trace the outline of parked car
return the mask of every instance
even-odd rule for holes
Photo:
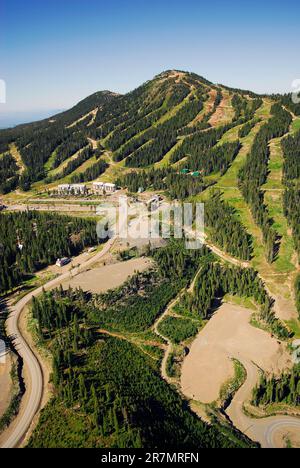
[[[62,267],[70,263],[71,263],[71,259],[69,258],[60,258],[62,259],[57,259],[56,264],[57,265],[55,266]]]

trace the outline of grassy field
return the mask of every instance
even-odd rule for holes
[[[58,150],[58,148],[55,149],[57,150],[54,150],[47,162],[46,162],[44,166],[46,171],[48,172],[49,171],[53,168],[53,163],[54,165],[55,160]]]
[[[269,169],[270,173],[267,182],[263,187],[263,190],[278,190],[276,189],[285,190],[282,182],[283,172],[283,155],[281,146],[281,142],[282,138],[278,138],[271,141],[270,145],[270,152]]]
[[[107,151],[103,159],[109,164],[109,166],[105,172],[99,178],[102,182],[111,183],[113,183],[125,172],[131,171],[132,170],[125,167],[126,159],[123,159],[125,160],[119,162],[115,162],[113,159],[112,153],[108,151]]]
[[[61,173],[66,166],[67,166],[69,162],[73,160],[82,152],[83,148],[82,148],[79,150],[67,159],[60,164],[57,168],[53,169],[51,169],[54,161],[52,161],[49,172],[49,176],[56,176],[56,175]],[[48,166],[50,160],[47,163]]]
[[[55,188],[59,184],[66,184],[71,183],[72,176],[79,173],[84,172],[90,167],[96,163],[97,161],[96,157],[95,156],[85,162],[78,168],[73,172],[65,177],[58,180],[52,183],[45,185],[44,181],[39,181],[33,184],[32,185],[32,191],[36,190],[38,191],[43,189],[46,190],[50,190]],[[55,175],[60,172],[61,168],[64,165],[62,165],[58,168],[51,171],[50,171],[49,175]],[[72,157],[68,159],[65,163],[67,164],[75,155],[72,156]]]
[[[294,334],[294,338],[296,339],[300,339],[300,321],[295,319],[291,320],[286,322],[289,328],[291,329]]]
[[[300,117],[298,118],[297,118],[293,121],[292,128],[293,133],[295,133],[300,130]]]
[[[239,138],[238,134],[243,125],[239,125],[231,129],[223,135],[219,142],[218,142],[217,146],[223,145],[225,143],[232,142],[238,140]]]
[[[172,155],[176,150],[182,146],[184,139],[185,138],[181,138],[171,150],[164,156],[162,160],[156,163],[155,163],[154,167],[157,169],[168,167],[170,164],[170,159]]]
[[[255,304],[254,300],[251,298],[242,297],[228,294],[224,296],[223,300],[225,303],[229,303],[255,311],[257,311],[257,307]]]
[[[17,164],[19,168],[19,173],[22,174],[25,170],[25,166],[22,160],[21,155],[15,143],[13,143],[9,146],[9,150],[11,154],[16,161]]]

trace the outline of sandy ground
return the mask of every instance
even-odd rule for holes
[[[11,359],[9,355],[5,355],[5,363],[0,363],[0,419],[8,407],[10,402],[11,396],[11,390],[12,384],[10,376],[11,366]]]
[[[212,89],[208,94],[209,94],[209,98],[208,100],[204,102],[204,106],[202,110],[196,117],[196,118],[187,125],[188,127],[192,127],[197,123],[202,121],[204,117],[212,111],[214,106],[217,93],[216,89]]]
[[[82,213],[86,214],[88,216],[93,216],[96,212],[96,206],[84,206],[86,205],[81,206],[78,204],[50,204],[52,203],[46,204],[36,204],[32,203],[27,205],[21,205],[17,204],[8,206],[10,211],[29,211],[27,210],[34,211],[49,212],[53,213],[54,212],[58,212],[63,214]]]
[[[292,365],[284,344],[280,344],[276,339],[270,337],[268,333],[253,327],[249,323],[252,312],[241,307],[229,304],[224,304],[201,332],[193,344],[190,353],[183,363],[181,381],[183,393],[189,398],[195,399],[204,403],[210,403],[218,399],[221,387],[234,373],[231,358],[244,359],[253,362],[266,372],[277,373]]]
[[[300,431],[296,431],[294,430],[296,429],[291,426],[287,426],[277,431],[274,436],[274,441],[276,445],[276,447],[281,448],[287,448],[288,443],[290,442],[293,448],[300,448]]]
[[[299,315],[294,302],[281,296],[276,295],[276,301],[274,307],[275,312],[277,317],[281,319],[281,320],[285,320],[287,321],[293,319],[298,319]]]
[[[67,289],[70,285],[73,288],[80,287],[85,291],[89,291],[95,293],[102,293],[108,290],[116,288],[122,285],[128,278],[133,276],[137,272],[142,272],[150,268],[152,264],[151,260],[146,258],[139,258],[127,261],[92,269],[77,276],[71,280],[63,283],[63,287]]]
[[[227,123],[231,121],[231,119],[232,109],[230,105],[231,103],[231,98],[230,94],[222,90],[223,94],[223,98],[220,104],[217,108],[215,112],[210,119],[209,122],[213,127],[217,125],[218,124],[219,125]]]

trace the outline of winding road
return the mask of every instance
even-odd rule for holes
[[[177,382],[176,379],[169,377],[167,371],[167,364],[169,357],[173,351],[173,345],[171,340],[163,335],[159,332],[159,326],[162,321],[169,315],[169,313],[173,308],[178,301],[178,297],[172,301],[167,307],[164,313],[158,318],[153,327],[154,332],[167,343],[167,348],[161,363],[161,374],[163,378],[167,383],[176,385]]]
[[[81,273],[102,259],[111,249],[118,238],[118,234],[116,232],[106,243],[101,251],[71,270],[64,273],[53,280],[31,292],[23,298],[14,306],[10,308],[10,313],[6,323],[6,329],[7,335],[13,337],[14,341],[14,346],[23,360],[24,369],[26,369],[26,373],[24,373],[26,390],[26,406],[23,412],[22,409],[18,415],[6,431],[0,437],[0,448],[15,448],[20,446],[26,435],[34,419],[40,408],[42,400],[44,386],[42,369],[37,356],[26,341],[22,335],[19,326],[20,317],[25,307],[30,303],[33,298],[38,296],[45,290],[50,290],[57,287],[65,281]],[[133,229],[139,222],[139,218],[131,222]],[[121,233],[123,225],[121,221],[118,228]],[[116,228],[111,228],[114,233]]]
[[[28,376],[26,380],[27,403],[24,411],[21,411],[12,424],[5,433],[1,435],[1,439],[5,438],[5,440],[1,443],[0,448],[13,448],[18,447],[25,437],[36,414],[39,411],[42,399],[44,386],[42,369],[36,356],[22,335],[19,328],[19,320],[23,310],[29,304],[33,297],[40,295],[43,290],[48,290],[53,289],[72,276],[75,276],[96,263],[108,253],[115,243],[116,237],[114,237],[107,242],[102,250],[91,258],[72,270],[65,273],[41,287],[30,293],[19,301],[16,306],[12,307],[6,325],[7,335],[14,337],[14,345],[22,359]],[[8,434],[6,439],[6,433]]]
[[[300,435],[300,418],[279,415],[260,419],[257,419],[246,416],[244,409],[244,402],[251,400],[252,395],[252,391],[259,381],[260,375],[257,367],[242,356],[231,356],[237,359],[245,366],[247,374],[247,378],[244,384],[236,394],[226,412],[235,427],[250,437],[252,440],[261,444],[262,448],[278,448],[277,442],[275,438],[279,431],[283,429],[288,433],[291,430],[299,429]],[[207,240],[206,234],[204,234],[201,239],[218,257],[231,264],[243,268],[251,268],[250,262],[240,260],[235,258],[224,252]],[[176,299],[167,309],[163,315],[157,322],[155,326],[155,332],[164,339],[169,344],[162,363],[162,374],[164,379],[171,383],[166,371],[166,366],[168,358],[172,352],[173,346],[170,340],[160,334],[158,330],[158,325],[167,315],[178,299]],[[189,291],[193,290],[194,284],[199,271],[191,285]],[[274,296],[275,304],[275,311],[277,304],[277,298]],[[273,296],[267,287],[268,295]],[[265,282],[263,278],[259,275],[261,279]]]
[[[17,350],[23,360],[26,371],[26,406],[19,414],[8,429],[1,436],[0,448],[14,448],[20,446],[41,406],[44,386],[42,369],[36,355],[22,335],[19,326],[19,319],[24,309],[33,298],[41,294],[43,290],[53,289],[72,276],[75,276],[95,264],[108,253],[118,237],[116,235],[105,244],[103,250],[77,267],[65,273],[25,296],[12,308],[7,323],[7,334],[14,337],[14,343]],[[252,419],[245,415],[243,408],[244,402],[249,400],[253,388],[257,383],[259,376],[259,372],[255,365],[239,356],[235,356],[245,366],[247,373],[247,378],[245,383],[236,394],[230,406],[227,410],[228,415],[235,426],[254,440],[260,442],[263,448],[272,448],[276,447],[275,435],[282,429],[299,428],[300,433],[300,419],[291,417],[279,416],[261,419]],[[159,333],[158,326],[176,302],[176,298],[167,308],[165,312],[154,325],[155,332],[162,338],[167,341],[168,345],[162,364],[162,377],[170,383],[174,382],[167,376],[166,369],[167,360],[172,350],[172,343]],[[237,266],[249,267],[248,262],[242,262],[229,256],[216,247],[207,242],[205,237],[205,242],[212,251],[221,258]]]
[[[258,383],[260,376],[259,369],[251,362],[241,356],[234,356],[242,363],[246,370],[247,374],[247,378],[244,384],[239,390],[234,397],[231,404],[226,412],[234,426],[253,440],[259,442],[263,448],[278,448],[277,442],[274,438],[280,429],[284,429],[287,433],[291,430],[298,429],[300,435],[300,418],[279,415],[260,419],[255,419],[246,415],[243,409],[245,401],[250,401],[251,399],[253,389]]]

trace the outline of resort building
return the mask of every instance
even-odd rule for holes
[[[93,189],[94,193],[99,194],[110,193],[114,193],[116,190],[116,185],[111,183],[95,182],[93,184]]]
[[[58,192],[61,194],[80,195],[84,195],[88,193],[87,186],[84,184],[64,184],[58,186]]]

